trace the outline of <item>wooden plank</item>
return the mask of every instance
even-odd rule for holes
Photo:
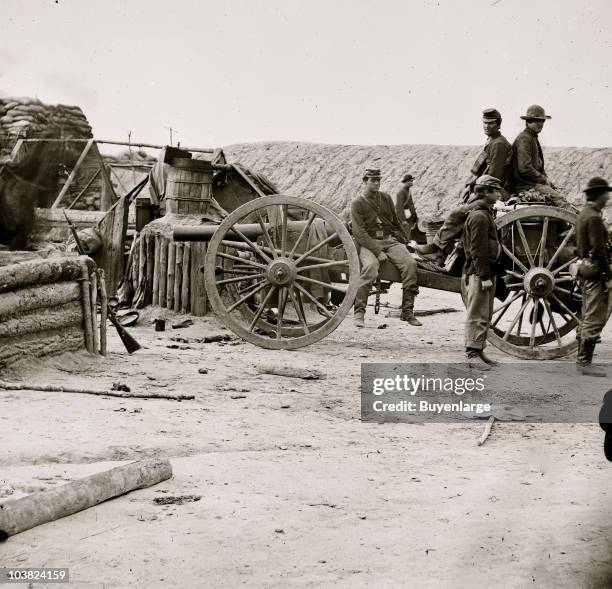
[[[191,242],[190,285],[190,303],[191,313],[196,316],[202,316],[206,314],[207,310],[207,297],[206,293],[204,275],[203,271],[207,245],[205,242]]]
[[[154,264],[155,261],[154,256],[155,236],[149,233],[145,235],[146,241],[146,285],[145,290],[144,305],[148,305],[152,303],[153,286]]]
[[[182,273],[181,298],[181,313],[187,314],[189,311],[190,269],[190,244],[186,242],[183,246]]]
[[[160,306],[162,307],[166,307],[167,280],[168,260],[168,239],[161,235],[160,251],[159,289],[158,297]]]
[[[89,139],[86,144],[86,145],[81,154],[62,189],[52,205],[51,208],[56,208],[59,206],[75,178],[81,165],[85,159],[87,155],[93,144],[94,140],[93,139]]]
[[[153,280],[152,305],[159,305],[159,287],[160,265],[161,235],[155,235],[154,259],[153,266]]]
[[[176,243],[172,241],[168,245],[168,254],[167,277],[167,286],[166,305],[168,309],[172,310],[174,307],[174,295],[175,273]]]
[[[183,243],[177,243],[176,246],[175,267],[174,278],[174,290],[173,297],[174,303],[173,307],[174,311],[178,312],[180,311],[181,295],[182,273],[182,267]]]

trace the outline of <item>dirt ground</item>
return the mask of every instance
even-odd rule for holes
[[[197,319],[192,327],[155,333],[147,311],[131,332],[145,347],[131,357],[124,353],[119,339],[113,334],[107,358],[71,354],[21,366],[2,377],[103,389],[115,382],[126,383],[133,391],[194,393],[195,401],[123,399],[76,394],[27,391],[0,391],[0,499],[14,497],[55,486],[129,460],[150,456],[169,457],[175,473],[172,479],[12,537],[0,547],[0,566],[70,568],[71,585],[77,587],[424,587],[612,587],[612,556],[610,498],[612,467],[602,455],[602,432],[597,424],[496,423],[485,445],[476,446],[485,424],[481,419],[454,424],[377,424],[360,422],[360,363],[367,361],[461,361],[463,313],[459,295],[422,289],[418,309],[453,307],[459,312],[424,317],[421,329],[367,311],[367,330],[355,330],[349,317],[333,334],[317,344],[290,353],[265,350],[240,341],[207,344],[190,341],[203,335],[228,333],[213,316]],[[256,366],[270,361],[321,370],[327,378],[309,381],[256,373]],[[153,502],[157,497],[196,496],[200,500],[162,505]],[[612,329],[607,328],[598,357],[607,358],[612,350]],[[505,362],[517,361],[491,348],[491,356]],[[389,299],[397,304],[397,291]]]

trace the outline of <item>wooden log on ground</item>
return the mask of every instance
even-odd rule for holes
[[[175,268],[174,277],[174,296],[173,294],[174,304],[173,308],[175,312],[180,312],[181,296],[182,272],[182,259],[184,244],[179,242],[180,243],[176,243]]]
[[[154,240],[154,250],[153,273],[152,298],[152,305],[159,305],[159,287],[160,265],[161,235],[155,235]]]
[[[47,385],[27,383],[13,383],[0,381],[0,390],[24,390],[50,392],[60,392],[86,394],[101,396],[128,398],[151,399],[178,400],[178,401],[195,399],[195,395],[160,393],[153,394],[128,391],[87,389],[78,387],[72,387],[60,385]]]
[[[174,308],[174,295],[175,273],[176,245],[174,241],[169,242],[168,251],[167,281],[167,293],[166,300],[167,302],[166,307],[171,310]]]
[[[190,244],[186,242],[183,246],[182,271],[181,290],[181,313],[185,314],[189,312],[189,301],[190,279],[189,281],[190,273]]]
[[[93,333],[92,328],[93,322],[91,310],[90,285],[89,274],[89,270],[84,261],[81,265],[81,286],[83,317],[84,339],[86,348],[90,353],[94,353],[93,344]]]
[[[81,302],[78,300],[42,309],[36,309],[26,313],[10,318],[8,318],[0,322],[0,338],[24,335],[46,330],[51,330],[72,325],[81,325],[83,321],[83,310]]]
[[[152,303],[153,293],[153,283],[155,259],[154,251],[155,247],[155,235],[148,233],[146,236],[146,284],[144,302],[145,306]]]
[[[100,314],[100,354],[106,357],[107,351],[107,309],[108,301],[106,287],[104,269],[98,269],[98,281],[100,292],[100,305],[101,309]]]
[[[191,313],[196,316],[202,316],[206,314],[207,310],[207,299],[203,269],[207,244],[204,242],[194,242],[191,244],[191,259],[190,286],[191,294],[190,298],[191,304]]]
[[[94,474],[82,479],[17,499],[3,501],[0,505],[0,542],[11,536],[45,523],[56,520],[94,506],[102,502],[133,490],[149,487],[172,477],[172,468],[168,460],[148,459],[119,466],[104,472]]]
[[[485,442],[490,434],[495,418],[494,416],[490,416],[487,422],[483,431],[483,433],[477,442],[477,445],[480,446]]]
[[[160,269],[159,274],[159,303],[161,307],[166,307],[166,295],[168,263],[168,241],[165,237],[161,236],[160,248],[159,265]]]
[[[65,257],[31,260],[21,262],[17,264],[0,267],[0,293],[11,291],[29,286],[45,284],[78,279],[81,274],[81,257]],[[89,257],[84,258],[93,264]]]
[[[93,353],[97,354],[99,349],[99,337],[97,319],[97,302],[98,284],[96,271],[94,270],[90,275],[91,288],[90,292],[91,300],[92,326],[92,332],[93,336],[92,341],[93,346],[92,349]]]
[[[81,296],[81,288],[80,283],[76,282],[64,282],[24,288],[4,293],[0,293],[0,322],[12,317],[20,316],[34,310],[52,307],[73,301],[79,301]]]
[[[34,333],[21,336],[17,336],[0,339],[0,368],[7,366],[25,357],[39,357],[83,349],[84,345],[83,329],[81,325],[72,325],[67,327]]]
[[[314,369],[289,366],[273,365],[264,364],[257,367],[256,369],[259,374],[270,374],[279,376],[290,377],[312,380],[324,379],[325,375],[321,371]]]

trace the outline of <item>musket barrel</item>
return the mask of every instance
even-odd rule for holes
[[[173,235],[174,241],[210,241],[219,225],[209,224],[204,225],[175,227]],[[237,227],[239,231],[251,240],[255,239],[263,233],[260,225],[256,223],[251,224],[238,224]],[[289,221],[287,225],[289,231],[301,231],[307,221]],[[225,236],[225,239],[240,241],[240,236],[230,229]],[[275,227],[273,224],[265,223],[264,226],[268,230]]]

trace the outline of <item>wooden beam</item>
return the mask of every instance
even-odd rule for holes
[[[63,199],[76,176],[81,165],[85,159],[87,155],[93,144],[94,140],[90,138],[87,143],[63,187],[58,196],[50,208],[57,208]]]

